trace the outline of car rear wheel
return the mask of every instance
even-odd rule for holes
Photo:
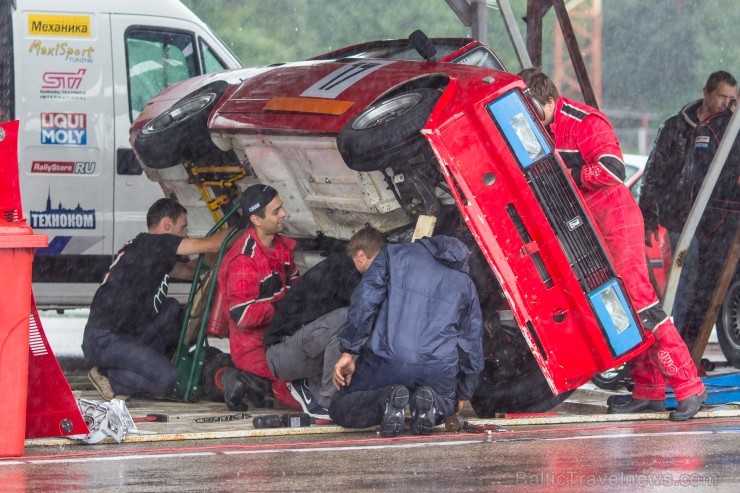
[[[344,126],[337,138],[338,149],[349,169],[363,172],[379,170],[400,162],[404,162],[422,152],[428,145],[424,136],[420,133],[441,94],[440,90],[425,88],[418,88],[390,96],[374,103]]]
[[[218,82],[207,86],[197,93],[184,98],[169,109],[147,123],[137,135],[134,144],[136,152],[147,167],[158,169],[164,169],[187,161],[214,165],[234,163],[236,158],[231,151],[225,152],[220,149],[211,141],[208,130],[208,120],[213,108],[226,91],[228,85],[224,82]]]
[[[740,281],[737,281],[730,286],[727,293],[716,324],[717,335],[720,346],[728,362],[736,368],[740,368]]]
[[[201,381],[201,391],[200,396],[202,399],[216,402],[224,402],[224,389],[221,380],[221,374],[226,370],[234,367],[233,363],[229,354],[222,352],[216,348],[211,347],[207,347]]]

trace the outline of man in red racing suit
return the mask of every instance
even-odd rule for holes
[[[271,374],[266,362],[263,340],[266,329],[274,314],[274,303],[283,298],[292,283],[298,276],[293,257],[295,241],[279,233],[283,228],[283,220],[286,215],[280,198],[274,188],[267,185],[252,185],[245,190],[241,198],[242,218],[237,227],[248,227],[247,233],[234,244],[224,257],[218,273],[218,284],[223,296],[224,307],[228,311],[230,330],[230,355],[237,369],[242,371],[226,371],[222,376],[226,404],[233,410],[247,410],[240,400],[246,395],[254,403],[264,396],[264,383],[253,377],[254,375],[270,381],[273,394],[278,401],[291,407],[300,408],[288,389],[286,381],[278,380]]]
[[[616,272],[620,277],[633,306],[637,310],[642,327],[654,334],[654,344],[629,362],[632,378],[635,384],[631,399],[610,399],[608,413],[629,413],[664,410],[665,384],[672,387],[678,401],[678,408],[669,415],[670,420],[681,421],[694,416],[705,399],[704,388],[686,346],[669,317],[664,312],[650,283],[644,249],[644,225],[641,212],[631,193],[623,183],[625,172],[622,155],[618,140],[606,116],[592,107],[560,97],[555,85],[547,76],[537,69],[526,69],[519,74],[528,85],[530,93],[542,106],[545,114],[544,125],[549,129],[557,150],[568,168],[606,244]]]

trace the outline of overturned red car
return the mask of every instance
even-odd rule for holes
[[[488,46],[469,39],[432,39],[415,32],[408,40],[376,41],[346,48],[305,61],[231,71],[194,78],[168,88],[152,100],[131,127],[131,142],[149,177],[187,206],[192,234],[205,233],[245,187],[256,182],[269,183],[279,191],[288,215],[286,233],[300,242],[296,258],[311,266],[322,251],[338,247],[367,222],[384,233],[390,241],[411,241],[416,225],[435,223],[434,232],[457,236],[472,249],[471,274],[479,291],[485,319],[485,368],[471,404],[481,418],[505,411],[539,411],[551,408],[595,374],[623,363],[653,341],[639,326],[593,223],[540,121],[520,78],[508,72]]]

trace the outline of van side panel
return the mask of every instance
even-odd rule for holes
[[[43,0],[26,0],[22,2],[0,2],[0,67],[2,71],[0,102],[19,123],[19,171],[25,218],[34,230],[49,237],[49,247],[36,252],[33,267],[33,287],[37,303],[42,307],[88,306],[117,250],[127,241],[146,229],[146,213],[150,205],[164,194],[160,185],[146,177],[129,146],[129,126],[151,97],[169,85],[208,70],[240,67],[239,63],[205,25],[177,0],[126,0],[70,0],[63,2]],[[131,91],[143,83],[152,85],[146,90]],[[2,49],[13,52],[5,57]],[[200,46],[209,46],[208,54]]]

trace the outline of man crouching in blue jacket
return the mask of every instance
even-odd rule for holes
[[[467,276],[469,249],[454,237],[440,235],[413,243],[387,245],[374,259],[352,296],[347,325],[339,336],[343,354],[335,366],[333,379],[338,391],[331,403],[328,414],[335,423],[347,428],[364,428],[380,424],[380,436],[397,436],[404,428],[405,408],[408,403],[411,411],[411,432],[415,434],[430,434],[435,426],[456,411],[458,401],[468,400],[472,395],[483,367],[482,344],[482,319],[478,296],[472,280]]]

